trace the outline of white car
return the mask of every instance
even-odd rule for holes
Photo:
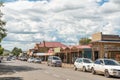
[[[43,61],[39,58],[35,58],[34,61],[36,63],[41,63]]]
[[[91,71],[91,66],[93,63],[91,59],[85,58],[77,58],[74,63],[74,70],[80,69],[81,70],[85,72],[86,71]]]
[[[104,77],[108,77],[107,78],[111,76],[120,77],[120,64],[116,61],[112,59],[99,59],[97,60],[96,60],[91,68],[92,72],[92,74],[97,74],[95,73],[103,74],[106,76]]]
[[[31,58],[28,58],[27,62],[34,62],[34,58],[33,57],[29,57]]]

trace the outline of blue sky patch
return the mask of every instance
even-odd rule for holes
[[[102,0],[98,2],[97,3],[101,6],[105,3],[110,1],[108,0]]]

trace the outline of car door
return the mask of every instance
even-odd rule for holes
[[[79,59],[79,61],[78,65],[79,69],[82,69],[82,59]]]
[[[101,65],[100,60],[96,60],[94,64],[93,65],[95,71],[99,72],[100,66]]]
[[[78,64],[79,66],[79,58],[77,59],[76,60],[74,64],[76,68],[79,68]]]
[[[104,73],[104,64],[103,60],[100,60],[99,71],[100,73]]]

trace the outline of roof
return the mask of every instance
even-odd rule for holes
[[[83,49],[87,48],[91,48],[91,46],[89,45],[79,45],[75,47]]]
[[[92,43],[96,42],[105,43],[120,43],[120,41],[93,41]]]
[[[71,48],[75,47],[80,49],[84,49],[88,48],[86,49],[91,48],[91,45],[76,45],[68,47]]]
[[[67,46],[59,42],[47,42],[43,41],[45,42],[39,44],[39,47],[45,47],[43,46],[51,48],[60,47],[67,47]]]

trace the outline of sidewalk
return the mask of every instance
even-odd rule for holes
[[[72,64],[62,63],[62,67],[65,68],[73,68],[75,66]]]
[[[62,63],[62,67],[65,68],[73,68],[75,66],[72,64]],[[47,63],[48,62],[44,61],[42,63],[47,65]]]

